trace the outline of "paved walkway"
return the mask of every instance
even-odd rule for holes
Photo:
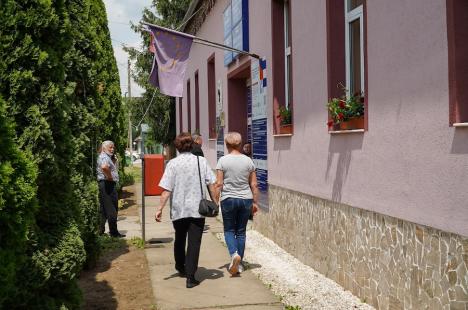
[[[275,295],[250,271],[246,271],[239,277],[231,277],[227,270],[227,265],[229,261],[229,257],[226,247],[213,235],[222,231],[222,223],[216,219],[210,218],[206,220],[206,230],[203,235],[199,266],[196,277],[202,284],[192,289],[185,288],[185,279],[179,277],[174,267],[173,250],[174,231],[169,216],[169,205],[165,206],[162,223],[156,223],[154,219],[155,208],[159,203],[159,197],[146,197],[145,203],[146,207],[146,235],[147,247],[145,251],[148,262],[155,300],[158,310],[175,309],[236,309],[267,310],[283,309],[283,305]],[[119,222],[119,230],[127,234],[127,238],[134,236],[141,236],[139,221],[134,217],[120,217]],[[136,183],[137,191],[137,202],[141,207],[141,185]]]

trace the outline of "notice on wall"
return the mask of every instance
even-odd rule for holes
[[[216,124],[217,140],[216,144],[217,156],[217,160],[224,155],[224,121],[223,100],[223,96],[222,81],[218,79],[217,83],[216,94]]]
[[[268,190],[268,173],[267,154],[268,150],[267,145],[267,118],[266,83],[264,87],[262,76],[262,66],[260,66],[259,61],[252,61],[251,65],[252,93],[252,124],[253,160],[257,169],[257,173],[258,187],[260,191],[266,193]],[[263,64],[267,64],[265,60]]]

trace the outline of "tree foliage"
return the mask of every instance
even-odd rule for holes
[[[111,44],[103,0],[35,0],[2,0],[0,15],[0,94],[6,101],[5,115],[11,120],[10,131],[14,130],[11,142],[0,140],[1,151],[10,143],[16,144],[20,149],[19,153],[29,166],[29,174],[36,183],[19,192],[11,182],[2,190],[9,195],[18,195],[18,207],[1,209],[0,219],[25,217],[17,231],[24,239],[4,236],[2,228],[0,240],[0,254],[7,249],[3,247],[10,242],[18,242],[18,249],[14,256],[21,264],[19,269],[7,260],[1,262],[16,273],[14,279],[7,284],[11,289],[4,290],[4,283],[0,281],[0,308],[10,309],[21,308],[50,309],[66,308],[74,309],[79,307],[80,295],[76,279],[84,264],[92,265],[98,255],[98,200],[94,174],[97,144],[106,139],[115,140],[118,152],[123,153],[125,132],[123,122],[118,72]],[[37,200],[27,200],[31,192],[37,192]],[[29,205],[28,213],[21,209],[21,202]],[[3,170],[4,158],[0,156],[0,163]],[[15,170],[21,173],[21,164]],[[11,277],[11,271],[7,271],[7,276]],[[24,232],[28,233],[25,240]]]
[[[133,74],[135,80],[145,91],[142,100],[136,101],[132,101],[131,108],[131,112],[135,117],[136,122],[140,121],[147,106],[152,102],[144,121],[148,123],[153,131],[150,134],[151,138],[158,142],[165,144],[169,144],[175,139],[175,99],[161,94],[158,89],[148,83],[149,75],[152,67],[153,55],[148,49],[150,42],[150,38],[147,32],[140,23],[139,25],[133,25],[132,29],[141,36],[142,42],[141,51],[137,49],[128,47],[124,49],[129,53],[130,57],[135,63]],[[174,29],[178,27],[182,21],[191,0],[181,0],[177,1],[165,0],[153,0],[151,7],[144,9],[141,21],[159,25]]]
[[[10,119],[6,118],[6,103],[0,97],[0,218],[0,263],[0,305],[12,294],[14,294],[15,288],[13,284],[18,273],[22,265],[26,260],[25,253],[28,239],[27,238],[32,225],[37,205],[35,197],[37,188],[35,184],[37,173],[36,167],[31,161],[31,156],[25,152],[20,151],[14,140],[14,126]]]

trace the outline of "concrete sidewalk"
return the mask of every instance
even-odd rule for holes
[[[185,288],[185,278],[180,278],[174,268],[173,247],[174,232],[169,215],[169,205],[165,206],[162,223],[155,223],[154,216],[156,207],[159,203],[159,197],[146,197],[145,219],[147,248],[145,250],[150,270],[150,275],[156,303],[159,310],[174,309],[247,309],[258,310],[283,309],[283,305],[275,295],[250,271],[246,271],[239,277],[231,277],[227,270],[227,266],[229,262],[229,256],[226,247],[213,235],[218,232],[222,232],[222,223],[212,218],[206,219],[206,230],[203,236],[198,270],[195,277],[201,281],[200,285],[191,289]],[[141,185],[137,184],[137,203],[141,207]],[[126,225],[126,219],[121,219],[118,224],[123,230]],[[131,224],[131,235],[135,235],[135,221]]]

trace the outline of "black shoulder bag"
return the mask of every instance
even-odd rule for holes
[[[199,156],[197,156],[198,172],[199,174],[200,186],[202,198],[199,204],[199,211],[200,215],[207,217],[216,217],[219,213],[219,207],[213,199],[210,191],[208,187],[207,189],[210,196],[211,200],[209,200],[205,199],[202,185],[200,167],[199,160]]]

